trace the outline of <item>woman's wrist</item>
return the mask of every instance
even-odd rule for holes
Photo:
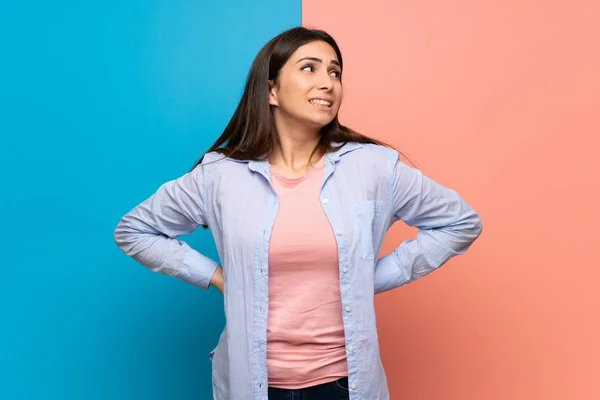
[[[210,281],[210,285],[215,287],[219,292],[223,294],[223,277],[222,270],[221,266],[218,266],[218,267],[215,271]]]

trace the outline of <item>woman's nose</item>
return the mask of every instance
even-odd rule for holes
[[[326,77],[322,77],[319,82],[319,88],[325,90],[332,90],[333,86],[333,78],[328,74],[324,76]]]

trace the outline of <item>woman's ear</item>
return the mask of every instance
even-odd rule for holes
[[[270,80],[269,83],[269,104],[275,106],[279,106],[278,102],[277,97],[278,88],[275,81]]]

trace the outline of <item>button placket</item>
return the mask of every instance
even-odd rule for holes
[[[326,207],[324,207],[328,219],[332,226],[338,225],[335,217],[333,220]],[[347,348],[349,352],[354,354],[349,358],[350,363],[356,358],[354,353],[355,349],[354,346],[349,344]],[[335,235],[342,237],[345,232],[343,228],[338,228],[340,229],[335,230]],[[325,206],[329,204],[329,199],[326,197],[322,197],[321,200],[322,204]],[[351,313],[352,309],[350,305],[345,305],[344,309],[346,313]],[[349,386],[349,389],[353,391],[357,389],[357,384],[353,384]],[[345,266],[341,268],[342,273],[347,274],[348,272],[348,267]],[[350,333],[348,339],[350,343],[354,335]],[[342,259],[340,259],[340,263],[346,263],[345,257]],[[340,247],[337,249],[340,253],[344,250]],[[346,318],[344,318],[345,323],[343,325],[347,325]],[[340,242],[338,240],[338,246],[340,246]],[[349,283],[345,283],[346,285]],[[343,290],[342,293],[343,296]]]

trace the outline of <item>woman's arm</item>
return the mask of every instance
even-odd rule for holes
[[[205,198],[205,178],[203,166],[198,166],[194,170],[175,180],[165,183],[149,198],[122,217],[114,232],[114,239],[119,248],[128,256],[132,257],[138,262],[153,271],[175,277],[203,289],[208,288],[218,267],[217,263],[192,249],[184,242],[177,239],[179,236],[193,232],[199,225],[206,225]]]
[[[417,227],[419,231],[415,239],[405,241],[391,253],[378,260],[375,269],[375,293],[379,293],[392,289],[420,278],[438,268],[451,258],[465,252],[481,233],[482,225],[480,218],[470,206],[454,191],[438,184],[425,176],[418,170],[407,166],[397,158],[394,163],[390,185],[390,193],[394,214],[394,220],[400,219],[409,225]]]

